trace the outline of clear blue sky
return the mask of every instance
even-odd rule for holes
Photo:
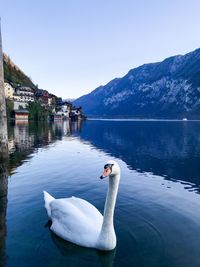
[[[160,61],[167,57],[178,54],[184,54],[200,47],[200,0],[94,0],[0,0],[0,15],[2,19],[2,29],[3,49],[11,58],[39,87],[64,98],[76,98],[91,91],[100,85],[105,84],[114,78],[124,76],[130,69],[146,63]]]

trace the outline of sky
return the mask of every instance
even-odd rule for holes
[[[187,53],[200,47],[200,0],[194,0],[78,0],[0,0],[0,9],[3,49],[10,57],[39,87],[63,98],[77,98],[90,92],[99,86],[107,83],[116,77],[122,77],[131,69],[146,63],[161,61],[170,56]]]

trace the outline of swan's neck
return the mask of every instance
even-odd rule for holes
[[[115,207],[118,190],[120,177],[120,174],[114,177],[109,177],[109,186],[106,199],[104,210],[104,215],[103,222],[99,238],[100,238],[101,241],[105,242],[105,241],[109,242],[111,241],[110,239],[116,238],[113,224],[114,211]]]
[[[105,227],[109,227],[112,225],[113,227],[114,208],[115,210],[116,199],[118,191],[119,181],[120,178],[119,175],[114,177],[109,177],[109,185],[106,200],[104,210],[104,218],[102,228]]]

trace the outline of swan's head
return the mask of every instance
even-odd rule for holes
[[[104,168],[103,173],[100,177],[102,179],[109,176],[109,177],[113,177],[119,175],[120,173],[120,168],[117,162],[112,160],[110,160],[105,164]]]

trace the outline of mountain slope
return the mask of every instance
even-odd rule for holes
[[[13,84],[14,85],[15,85],[19,84],[24,86],[28,86],[34,89],[36,88],[36,87],[28,76],[21,71],[19,67],[13,63],[9,57],[5,54],[3,54],[4,72],[4,79],[5,81]]]
[[[89,94],[81,97],[74,102],[74,104],[82,106],[86,114],[86,115],[94,117],[114,117],[122,118],[126,117],[147,118],[181,118],[185,117],[192,118],[200,118],[200,48],[183,56],[181,55],[170,57],[161,62],[146,64],[131,70],[124,77],[115,79],[104,86],[100,86]]]

